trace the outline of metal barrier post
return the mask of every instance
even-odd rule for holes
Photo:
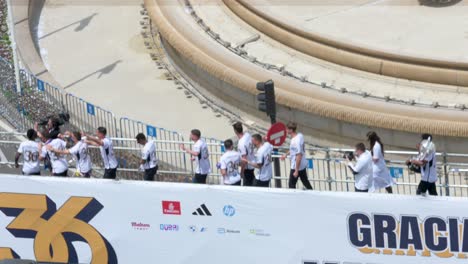
[[[332,189],[332,183],[331,170],[331,166],[330,162],[331,162],[330,150],[328,149],[326,149],[326,153],[327,169],[327,179],[329,191],[333,190]]]
[[[449,178],[448,165],[447,154],[445,151],[443,154],[442,152],[443,162],[443,167],[445,179],[445,186],[446,196],[450,196]]]

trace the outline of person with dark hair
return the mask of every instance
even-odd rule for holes
[[[141,159],[140,164],[144,170],[144,181],[154,181],[154,178],[157,173],[158,169],[158,161],[156,153],[156,145],[154,141],[148,141],[146,137],[143,133],[139,133],[136,137],[137,143],[143,146]]]
[[[423,134],[421,137],[422,140],[420,144],[418,157],[409,161],[412,164],[416,165],[420,167],[421,175],[421,180],[418,186],[417,191],[417,195],[425,194],[429,191],[429,195],[438,196],[436,183],[438,180],[437,171],[436,148],[435,144],[432,141],[432,135],[428,134]]]
[[[27,132],[28,141],[22,142],[19,147],[15,157],[15,167],[19,169],[19,159],[22,154],[23,156],[23,166],[22,171],[23,175],[31,176],[32,175],[40,175],[40,153],[43,145],[39,142],[35,142],[38,137],[37,132],[33,129],[29,129]]]
[[[289,122],[287,125],[288,133],[291,137],[290,147],[289,151],[282,156],[280,160],[285,160],[289,154],[290,155],[291,163],[291,167],[289,181],[289,189],[296,189],[298,179],[300,179],[304,187],[309,190],[313,189],[308,179],[307,172],[307,162],[306,158],[304,137],[302,133],[297,133],[297,124],[293,122]]]
[[[238,144],[238,150],[243,160],[244,158],[252,162],[256,161],[255,160],[254,146],[252,143],[252,137],[248,132],[244,132],[242,122],[238,122],[233,125],[234,132],[239,139]],[[254,167],[244,162],[241,162],[241,170],[240,174],[243,179],[243,186],[253,186],[255,177],[255,172],[254,174],[255,169]]]
[[[254,167],[258,169],[259,171],[256,176],[255,187],[269,187],[273,175],[272,170],[272,158],[273,146],[267,142],[263,142],[262,136],[258,134],[252,135],[252,142],[257,150],[256,157],[256,161],[252,162],[245,158],[244,157],[243,161]]]
[[[73,156],[76,162],[77,169],[76,171],[76,175],[81,177],[90,178],[92,170],[92,165],[91,158],[89,154],[88,145],[85,140],[82,136],[81,132],[76,131],[74,132],[65,132],[65,137],[70,137],[73,143],[74,144],[72,148],[62,150],[53,148],[51,145],[48,145],[47,148],[50,152],[61,155],[67,155],[69,154]]]
[[[191,155],[192,157],[192,161],[196,161],[197,163],[195,174],[192,181],[196,184],[206,184],[208,174],[211,172],[211,167],[209,159],[209,152],[208,147],[204,140],[201,137],[201,132],[197,129],[193,129],[191,132],[190,138],[194,143],[193,150],[187,149],[182,143],[180,146],[181,150]]]
[[[221,173],[223,177],[223,183],[226,185],[237,186],[241,186],[241,177],[239,172],[239,168],[241,161],[241,154],[233,150],[233,142],[230,138],[224,142],[224,146],[226,151],[223,155],[220,160],[220,165]]]
[[[355,192],[368,192],[372,184],[373,176],[372,169],[373,167],[372,154],[368,151],[363,143],[360,143],[355,146],[355,155],[357,159],[354,165],[350,156],[348,156],[348,166],[354,174],[355,178]]]
[[[103,127],[99,127],[96,132],[96,136],[87,135],[83,133],[83,135],[87,137],[86,143],[95,146],[99,147],[103,161],[105,169],[104,175],[104,179],[116,179],[117,173],[118,162],[115,156],[113,146],[112,140],[107,136],[107,129]]]
[[[369,190],[369,192],[374,192],[380,189],[385,188],[388,193],[393,193],[392,187],[395,183],[389,172],[388,168],[386,167],[386,163],[384,157],[384,145],[379,137],[376,132],[372,131],[367,134],[368,140],[370,144],[370,147],[373,159],[373,182],[372,186]]]
[[[48,149],[54,149],[62,151],[66,149],[66,142],[59,138],[47,138],[46,144],[42,148],[40,156],[40,160],[44,160],[49,161],[52,169],[52,175],[60,177],[68,177],[68,163],[65,155],[55,153]],[[51,134],[46,134],[49,135]]]

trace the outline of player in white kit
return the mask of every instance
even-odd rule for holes
[[[181,150],[184,151],[192,156],[192,160],[197,162],[195,174],[193,178],[193,183],[198,184],[206,184],[207,176],[211,171],[211,167],[209,157],[209,152],[208,147],[204,140],[201,137],[201,132],[197,129],[192,129],[190,137],[192,141],[194,141],[193,149],[191,150],[187,148],[182,144],[180,146]]]
[[[241,156],[253,163],[255,160],[254,146],[252,142],[251,136],[248,132],[244,132],[242,123],[238,122],[233,125],[234,132],[239,139],[237,149]],[[255,172],[254,174],[255,168],[254,167],[242,161],[241,166],[241,171],[240,173],[243,180],[243,186],[253,186],[255,178]]]
[[[23,175],[31,176],[32,175],[40,175],[40,153],[42,149],[42,143],[36,142],[37,136],[38,138],[37,132],[33,129],[27,130],[27,135],[28,141],[22,142],[19,147],[15,159],[15,167],[19,169],[19,159],[22,154],[23,156],[23,166],[22,171]]]
[[[304,137],[302,133],[297,133],[297,124],[292,122],[287,124],[288,133],[291,137],[290,148],[288,152],[281,157],[281,160],[285,160],[288,155],[290,155],[291,163],[291,167],[289,181],[289,188],[295,190],[298,179],[300,179],[304,187],[309,190],[313,189],[308,179],[307,172],[307,162],[306,158]]]
[[[66,136],[70,136],[74,144],[72,148],[63,150],[56,149],[49,145],[47,148],[50,151],[60,155],[67,155],[69,154],[73,156],[76,162],[77,170],[76,175],[87,178],[91,178],[92,169],[92,165],[91,158],[89,154],[88,144],[86,142],[86,138],[82,137],[81,133],[77,131],[73,132],[74,133],[68,132],[65,133]]]
[[[116,179],[117,173],[118,162],[115,155],[112,141],[107,135],[107,129],[103,127],[99,127],[96,133],[97,137],[87,135],[86,143],[95,146],[99,146],[105,169],[104,179]]]
[[[144,170],[144,181],[154,181],[154,178],[157,173],[158,169],[158,161],[156,153],[156,145],[154,141],[148,141],[146,137],[142,132],[136,136],[137,143],[143,146],[141,159],[140,164]]]
[[[233,150],[233,141],[229,139],[224,142],[224,146],[226,151],[223,155],[220,160],[220,165],[221,173],[223,177],[223,182],[225,185],[240,186],[241,184],[241,176],[239,172],[239,169],[241,161],[241,154],[238,152]]]
[[[257,150],[256,155],[256,161],[252,162],[245,158],[241,161],[245,162],[259,170],[256,176],[255,187],[269,187],[273,175],[272,170],[272,157],[273,147],[269,142],[264,142],[260,134],[256,134],[252,136],[252,142],[255,146]]]
[[[68,175],[68,163],[65,155],[55,153],[49,150],[49,148],[58,150],[62,151],[66,149],[66,142],[59,138],[57,138],[50,140],[49,138],[45,146],[42,147],[40,158],[42,160],[49,158],[52,169],[52,176],[67,177]]]

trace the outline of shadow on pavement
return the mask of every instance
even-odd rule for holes
[[[431,7],[441,8],[442,7],[447,7],[455,5],[460,3],[465,0],[419,0],[420,5]]]
[[[77,32],[79,32],[83,30],[87,27],[88,27],[94,17],[98,15],[98,13],[93,13],[93,14],[87,17],[75,22],[70,24],[51,32],[44,35],[39,38],[39,39],[43,39],[61,31],[71,27],[75,25],[77,25],[77,26],[74,31]]]
[[[119,64],[123,62],[122,60],[119,60],[102,68],[81,78],[78,80],[64,87],[64,89],[70,88],[70,87],[91,77],[94,75],[99,74],[98,79],[99,79],[104,75],[110,74],[117,66]]]

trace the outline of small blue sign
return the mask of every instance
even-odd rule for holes
[[[38,79],[37,82],[37,87],[39,91],[43,91],[45,90],[45,86],[43,81]]]
[[[156,138],[157,136],[157,131],[155,127],[147,125],[147,134],[149,137],[153,137]]]
[[[236,212],[235,208],[234,207],[230,205],[226,205],[225,207],[224,205],[223,211],[224,215],[230,217],[234,216]]]
[[[390,173],[393,178],[401,178],[403,175],[403,168],[394,167],[390,167]]]
[[[313,159],[308,159],[308,168],[310,169],[314,169],[314,166]]]
[[[95,116],[95,106],[89,103],[87,103],[87,113],[90,115]]]
[[[224,142],[223,141],[219,142],[221,143],[221,153],[225,153],[226,151],[224,144]]]

